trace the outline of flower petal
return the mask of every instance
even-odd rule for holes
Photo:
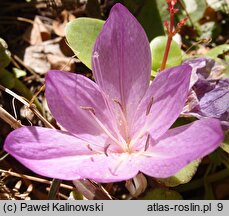
[[[135,176],[138,172],[136,164],[137,162],[128,154],[116,153],[116,149],[111,146],[106,149],[102,147],[107,145],[98,137],[97,139],[99,147],[79,139],[66,132],[39,127],[23,127],[13,131],[7,138],[4,145],[4,149],[24,165],[36,173],[44,176],[66,180],[73,180],[87,178],[93,179],[100,182],[108,182],[125,180]]]
[[[157,143],[152,142],[148,150],[143,154],[147,155],[151,155],[151,157],[145,157],[142,161],[140,171],[148,175],[153,176],[159,178],[165,178],[173,175],[181,169],[192,161],[203,157],[207,155],[216,149],[220,144],[223,140],[224,136],[219,121],[215,119],[201,119],[203,120],[198,120],[191,124],[172,129],[162,136]]]
[[[229,108],[229,79],[224,79],[226,80],[220,80],[223,81],[228,82],[227,86],[218,86],[214,89],[213,90],[206,93],[205,94],[200,100],[200,104],[199,102],[200,108],[200,112],[204,115],[210,117],[220,118],[224,113],[228,112]]]
[[[189,84],[191,72],[191,67],[187,65],[179,66],[167,69],[159,73],[149,88],[141,102],[138,107],[135,118],[135,123],[133,133],[134,135],[140,129],[137,136],[146,131],[148,131],[154,139],[156,139],[170,128],[181,112],[183,108],[188,94]]]
[[[110,15],[97,39],[94,47],[92,60],[93,72],[96,82],[109,97],[112,100],[118,101],[127,118],[127,123],[131,120],[136,107],[148,88],[149,84],[151,68],[151,57],[149,43],[146,34],[141,26],[135,18],[125,7],[120,4],[116,4],[111,10]],[[120,108],[117,104],[117,109]]]
[[[49,107],[53,116],[65,129],[74,134],[82,136],[84,134],[89,134],[93,136],[97,136],[105,134],[104,132],[92,116],[90,112],[94,112],[96,117],[100,120],[109,131],[114,132],[117,127],[115,123],[115,119],[113,120],[112,114],[106,103],[103,94],[95,83],[89,79],[83,76],[67,72],[57,71],[49,71],[46,77],[46,96]]]

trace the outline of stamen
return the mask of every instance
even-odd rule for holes
[[[144,151],[146,151],[148,149],[150,142],[149,143],[150,139],[150,135],[148,134],[145,145]]]
[[[96,82],[100,84],[102,90],[104,90],[104,86],[105,86],[103,77],[102,72],[100,65],[100,57],[98,51],[94,51],[92,58],[93,60],[93,68],[96,73],[94,75]],[[105,100],[106,105],[110,112],[112,117],[115,119],[115,113],[114,115],[113,111],[108,102],[107,96],[109,97],[109,95],[106,95],[103,92],[102,94]],[[118,128],[114,127],[115,132],[118,137],[119,137],[120,141],[124,146],[125,141],[122,136],[121,137]],[[124,107],[122,107],[123,112],[124,111]]]
[[[90,107],[79,106],[81,107],[79,108],[83,108],[81,109],[88,111],[96,122],[107,135],[118,145],[123,148],[122,144],[114,137],[111,133],[104,125],[96,116],[95,113],[96,113],[94,108]]]
[[[101,68],[100,65],[101,65],[100,62],[99,55],[98,51],[94,51],[92,58],[93,58],[93,68],[96,73],[95,72],[94,77],[96,81],[96,82],[100,84],[102,90],[104,90],[104,81]],[[104,97],[105,103],[110,112],[111,116],[115,119],[115,116],[112,109],[111,108],[108,102],[109,100],[108,101],[107,96],[109,99],[109,95],[105,95],[102,91],[102,96]],[[115,132],[116,134],[119,138],[122,143],[125,143],[125,141],[122,136],[119,136],[119,133],[118,128],[114,127]]]
[[[93,151],[93,150],[90,145],[91,144],[88,144],[86,145],[89,150],[92,151]]]
[[[109,103],[108,102],[109,99],[106,97],[110,97],[104,94],[106,93],[102,93],[102,95],[104,98],[105,103],[107,107],[110,112],[111,115],[113,119],[116,119],[116,117],[114,113],[112,108],[111,108]],[[125,142],[124,138],[120,135],[120,132],[116,126],[112,127],[114,128],[116,134],[119,138],[120,142],[125,143]],[[120,104],[121,106],[121,103]]]
[[[129,136],[129,132],[128,125],[125,114],[125,110],[121,102],[116,99],[113,99],[114,102],[118,104],[119,107],[121,112],[120,111],[122,122],[123,120],[124,126],[124,136],[126,143],[128,143],[130,139]]]
[[[90,144],[86,144],[86,147],[91,151],[94,153],[99,154],[101,155],[105,153],[106,157],[107,155],[108,157],[107,150],[111,144],[107,145],[104,149],[104,152],[99,150],[94,150],[91,146]],[[94,161],[94,158],[92,157],[91,156],[91,160]]]
[[[167,157],[160,154],[152,152],[138,152],[137,154],[142,156],[151,157],[165,158]]]
[[[141,129],[137,135],[131,140],[131,144],[128,146],[132,147],[138,139],[140,139],[145,135],[146,131],[145,127],[146,123]],[[151,109],[154,101],[154,97],[152,96],[150,100],[146,109],[146,116],[149,115]],[[149,139],[147,136],[147,140]]]
[[[123,113],[124,109],[122,105],[121,102],[116,99],[113,99],[114,102],[117,103],[122,111]]]
[[[105,146],[104,151],[105,155],[108,156],[108,152],[107,152],[109,147],[110,147],[111,144],[107,144],[109,145]]]
[[[154,97],[151,97],[151,98],[146,110],[146,115],[148,115],[152,106],[154,99]]]
[[[90,111],[95,115],[95,109],[91,107],[80,106],[81,109],[85,110]]]
[[[137,151],[139,152],[133,153],[133,154],[138,157],[140,156],[153,157],[164,157],[159,154],[153,152],[149,152],[142,149],[143,150]]]

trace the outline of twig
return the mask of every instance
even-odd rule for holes
[[[3,20],[14,20],[24,22],[29,23],[33,25],[34,23],[34,21],[27,18],[21,17],[15,17],[5,16],[1,16],[0,19]]]
[[[21,69],[20,65],[18,64],[14,58],[11,58],[12,64],[17,68]]]
[[[187,53],[194,47],[202,43],[204,43],[209,44],[212,40],[212,38],[205,38],[201,39],[190,46],[185,52],[186,53]]]
[[[9,153],[6,153],[5,155],[0,158],[0,161],[3,161],[8,155],[9,157]]]
[[[15,129],[24,126],[20,123],[21,122],[17,120],[10,114],[4,109],[1,107],[0,108],[0,118],[1,118],[6,122],[13,128]]]
[[[110,195],[101,185],[99,186],[91,181],[87,179],[83,179],[81,180],[74,180],[73,183],[75,186],[78,192],[82,194],[83,196],[89,200],[112,200],[112,198]]]
[[[52,183],[53,182],[45,179],[40,178],[27,175],[25,175],[14,172],[6,170],[0,169],[0,172],[3,173],[9,174],[9,175],[21,178],[28,180],[34,181],[42,183],[51,185]],[[60,186],[61,187],[69,190],[73,190],[74,188],[75,187],[65,184],[61,183]]]
[[[45,125],[46,127],[50,128],[54,128],[54,126],[49,123],[40,113],[36,108],[34,105],[32,105],[23,98],[15,93],[9,89],[4,87],[1,84],[0,86],[0,90],[2,90],[9,94],[18,100],[32,111]]]
[[[43,91],[45,90],[45,84],[43,84],[35,94],[32,98],[29,103],[29,106],[31,106],[34,102],[39,94]]]
[[[37,77],[35,78],[40,78],[38,74],[37,75],[35,71],[32,70],[34,69],[32,69],[26,65],[25,66],[24,62],[16,55],[11,56],[13,57],[13,59],[19,63],[24,67],[32,74],[35,76]]]
[[[14,176],[21,177],[25,179],[27,179],[44,183],[52,185],[51,186],[49,195],[49,199],[54,199],[58,191],[58,188],[61,187],[73,190],[73,187],[63,184],[61,184],[61,180],[55,179],[54,179],[51,181],[46,180],[38,178],[25,175],[21,175],[17,173],[9,171],[1,170],[0,168],[0,172],[4,172]],[[23,104],[29,108],[45,125],[46,127],[51,128],[56,128],[50,124],[39,112],[34,106],[18,95],[10,90],[0,85],[0,89],[4,91],[20,101]],[[1,118],[15,129],[24,126],[19,122],[21,121],[18,121],[11,115],[5,110],[1,107],[0,108],[0,118]]]

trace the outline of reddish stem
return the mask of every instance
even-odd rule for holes
[[[165,68],[168,57],[171,44],[172,40],[174,34],[173,34],[174,18],[174,14],[172,13],[170,13],[170,26],[168,36],[166,47],[163,58],[162,63],[160,67],[160,71],[164,70]]]
[[[170,48],[172,40],[172,37],[170,33],[167,40],[166,48],[164,54],[162,63],[160,67],[160,71],[164,70],[166,65],[167,60]]]
[[[170,13],[170,34],[174,33],[173,32],[174,22],[174,13]]]

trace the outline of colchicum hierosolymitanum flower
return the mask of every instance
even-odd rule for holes
[[[129,179],[142,172],[150,176],[162,178],[173,175],[193,160],[203,157],[217,148],[223,139],[223,135],[219,120],[209,119],[198,120],[191,124],[172,129],[169,129],[179,115],[185,103],[189,88],[191,68],[188,64],[164,70],[155,78],[151,85],[149,85],[151,68],[151,62],[150,49],[146,34],[138,22],[122,4],[116,4],[111,10],[110,15],[96,41],[93,52],[92,63],[95,82],[81,75],[59,71],[49,71],[46,77],[46,95],[49,107],[54,117],[66,131],[63,131],[32,126],[21,128],[13,131],[6,139],[4,149],[28,168],[39,174],[57,179],[73,180],[87,178],[102,182],[111,182]]]
[[[191,88],[186,105],[181,113],[185,116],[191,116],[196,117],[200,119],[202,118],[211,117],[216,118],[220,120],[224,130],[229,129],[229,78],[224,77],[224,73],[225,67],[212,59],[206,58],[198,58],[194,59],[187,60],[182,64],[187,64],[193,67],[192,73],[191,84]]]

